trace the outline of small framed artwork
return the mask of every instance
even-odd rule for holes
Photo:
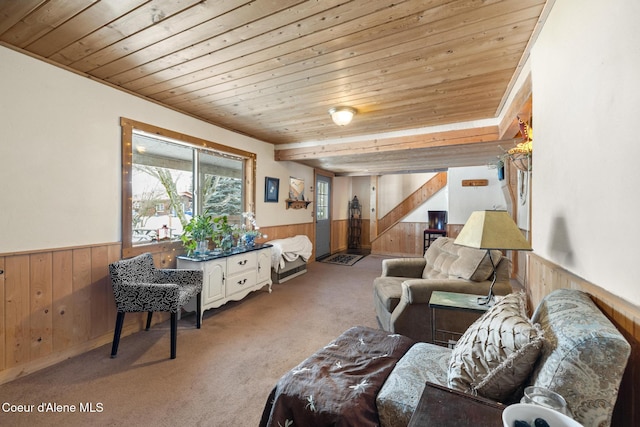
[[[279,192],[279,178],[265,177],[265,191],[264,202],[278,202]]]
[[[290,177],[289,200],[296,200],[301,201],[305,200],[304,195],[304,180],[292,177]]]

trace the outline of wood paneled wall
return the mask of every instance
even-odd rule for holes
[[[260,227],[260,231],[268,236],[266,239],[258,239],[257,242],[264,243],[272,240],[281,239],[298,235],[305,235],[310,239],[313,244],[313,253],[308,262],[315,262],[315,223],[311,222],[310,223],[294,224],[279,226],[274,226],[268,227],[266,226]]]
[[[331,253],[333,254],[339,252],[348,250],[349,219],[332,221],[332,226]],[[365,249],[371,249],[370,234],[370,220],[366,219],[361,219],[361,231],[360,248]]]
[[[348,226],[349,220],[345,219],[341,220],[332,221],[331,228],[331,246],[330,250],[332,254],[337,252],[346,251],[348,248]]]
[[[111,341],[116,313],[111,284],[108,275],[108,264],[120,258],[121,247],[119,243],[1,255],[0,257],[0,301],[0,384],[7,381],[102,345]],[[142,322],[134,316],[128,316],[126,325],[127,331],[140,328]]]
[[[0,352],[0,384],[4,383],[101,346],[112,342],[116,311],[108,269],[109,263],[147,251],[152,253],[157,268],[175,268],[176,258],[182,251],[180,243],[172,243],[136,247],[123,256],[120,242],[78,247],[0,254]],[[313,240],[314,223],[273,227],[264,227],[260,229],[269,236],[267,240],[289,237],[299,234],[305,234]],[[146,316],[142,313],[133,313],[126,316],[122,337],[144,329]],[[153,324],[166,320],[169,316],[163,312],[153,318]]]
[[[422,256],[424,247],[424,230],[429,227],[427,222],[399,222],[384,233],[376,238],[371,244],[371,251],[376,254],[403,257]],[[456,237],[464,225],[447,224],[447,236],[452,237]]]
[[[0,371],[0,384],[30,373],[111,342],[115,320],[115,307],[108,272],[108,264],[120,259],[121,243],[106,244],[0,255]],[[640,308],[580,278],[531,252],[527,257],[527,275],[525,286],[532,308],[546,295],[557,288],[575,288],[589,293],[600,308],[620,330],[632,346],[632,352],[621,387],[614,417],[614,426],[640,425],[640,330]],[[379,242],[380,246],[392,253],[408,256],[421,254],[424,223],[400,223],[399,230]],[[314,223],[262,228],[269,235],[268,240],[303,234],[313,237]],[[144,314],[127,316],[123,337],[144,328]],[[175,260],[172,249],[168,252],[153,253],[156,265],[170,268]],[[345,237],[346,227],[336,220],[335,228]],[[156,322],[164,321],[163,316],[153,316]]]
[[[622,333],[631,345],[632,351],[619,392],[612,425],[617,426],[640,426],[640,308],[577,276],[557,265],[531,252],[527,257],[528,263],[528,275],[525,286],[531,307],[536,307],[545,296],[554,290],[562,288],[577,289],[589,293],[596,304]]]
[[[424,244],[423,238],[424,236],[423,232],[429,225],[425,222],[399,222],[379,236],[372,242],[371,247],[372,253],[394,256],[422,256]]]

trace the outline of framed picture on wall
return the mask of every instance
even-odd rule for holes
[[[278,202],[279,192],[279,178],[265,177],[265,191],[264,202]]]
[[[304,195],[304,180],[292,177],[290,177],[289,200],[298,200],[302,201],[305,200]]]

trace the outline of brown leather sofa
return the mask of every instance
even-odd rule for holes
[[[486,250],[474,249],[454,244],[454,238],[442,237],[431,244],[425,253],[424,257],[387,259],[382,261],[382,275],[374,280],[374,304],[379,325],[387,331],[404,335],[423,342],[432,342],[432,312],[429,306],[432,291],[444,291],[470,294],[487,295],[491,284],[493,270]],[[457,311],[446,312],[441,310],[438,314],[438,329],[463,332],[478,315]],[[497,279],[493,290],[495,295],[506,295],[512,292],[509,277],[510,261],[498,250],[491,252],[497,271]]]

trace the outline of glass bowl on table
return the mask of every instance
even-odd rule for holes
[[[527,403],[518,403],[506,407],[502,413],[503,427],[542,427],[546,426],[551,427],[583,427],[582,425],[568,416],[555,410],[540,405]]]
[[[565,399],[559,394],[543,387],[533,386],[529,386],[525,388],[523,396],[520,403],[532,404],[542,406],[570,416]]]

